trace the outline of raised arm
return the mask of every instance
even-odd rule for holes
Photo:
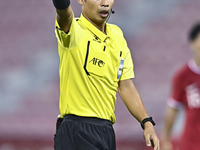
[[[171,131],[175,121],[178,113],[178,109],[175,109],[169,106],[167,106],[166,113],[165,112],[164,127],[162,132],[161,139],[162,149],[160,150],[171,150],[173,149],[170,141]]]
[[[131,79],[127,79],[129,80],[124,80],[119,82],[119,87],[118,89],[120,96],[130,112],[141,124],[142,120],[149,117],[143,104],[139,94],[133,83]],[[153,126],[150,122],[146,122],[144,125],[144,137],[146,141],[147,146],[151,146],[151,144],[154,148],[154,150],[159,150],[159,141],[157,137]]]
[[[73,17],[73,13],[72,9],[70,5],[70,0],[53,0],[53,3],[56,9],[57,15],[57,21],[60,27],[64,32],[68,32],[70,28],[72,21]]]

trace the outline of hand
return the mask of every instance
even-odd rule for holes
[[[173,150],[173,147],[170,141],[166,140],[165,140],[161,142],[161,150]]]
[[[160,150],[159,141],[159,140],[156,134],[153,126],[151,122],[146,122],[144,125],[144,129],[145,127],[143,135],[146,141],[146,144],[149,148],[151,145],[154,149],[155,150]]]

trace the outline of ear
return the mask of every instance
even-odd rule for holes
[[[85,1],[86,0],[78,0],[79,4],[83,5]]]

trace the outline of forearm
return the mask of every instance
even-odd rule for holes
[[[57,14],[57,18],[58,24],[59,24],[61,29],[65,32],[68,32],[70,28],[71,23],[73,18],[73,13],[72,9],[70,5],[70,0],[53,0],[54,8],[55,6]]]
[[[167,107],[164,120],[164,125],[161,137],[163,141],[164,140],[165,142],[165,140],[169,140],[171,135],[171,131],[173,126],[178,113],[178,110],[170,107],[168,105]]]
[[[144,119],[148,117],[148,115],[142,101],[140,96],[137,90],[134,85],[135,84],[130,84],[128,85],[130,86],[126,87],[119,88],[119,93],[123,101],[132,115],[140,122]]]
[[[124,80],[119,82],[118,90],[121,97],[123,101],[132,115],[141,123],[144,119],[149,117],[143,104],[139,94],[133,83],[131,79],[127,80]],[[159,150],[159,141],[156,134],[152,123],[150,122],[146,122],[144,125],[144,132],[143,134],[146,141],[147,146],[153,146],[154,148],[154,150]]]
[[[57,13],[57,18],[58,24],[59,24],[61,29],[65,32],[68,32],[70,28],[72,22],[73,16],[73,12],[70,5],[68,8],[64,10],[60,10],[56,9]]]

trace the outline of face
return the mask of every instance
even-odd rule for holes
[[[195,40],[190,43],[192,49],[195,55],[195,57],[199,58],[200,60],[200,32],[199,34]]]
[[[95,24],[99,26],[103,24],[107,19],[111,10],[112,7],[114,3],[114,0],[79,0],[77,1],[81,4],[82,8],[82,12],[85,17],[90,21]]]

